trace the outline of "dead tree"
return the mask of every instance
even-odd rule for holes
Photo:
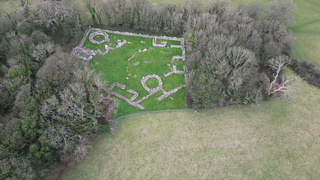
[[[287,86],[288,83],[292,81],[292,79],[287,79],[281,74],[286,67],[291,61],[291,59],[287,56],[279,56],[279,57],[272,59],[269,62],[269,67],[276,71],[275,72],[273,75],[273,79],[268,89],[268,95],[274,94],[277,95],[284,95],[285,98],[288,91],[291,86]]]

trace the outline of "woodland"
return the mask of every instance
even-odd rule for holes
[[[246,6],[231,7],[224,0],[201,3],[194,1],[187,1],[180,5],[164,3],[160,4],[152,3],[146,0],[90,0],[76,1],[42,0],[10,0],[0,2],[0,153],[0,179],[41,179],[46,177],[53,169],[61,164],[81,161],[90,150],[91,137],[99,131],[113,132],[115,128],[111,115],[117,108],[116,100],[102,90],[107,86],[107,80],[100,78],[103,76],[87,66],[84,62],[75,58],[72,53],[72,48],[78,44],[88,26],[127,31],[181,37],[185,38],[187,75],[188,79],[186,101],[187,107],[198,109],[220,107],[229,105],[255,103],[275,97],[285,97],[290,91],[289,80],[282,73],[287,66],[291,68],[310,84],[320,87],[320,71],[315,65],[290,58],[290,50],[294,42],[292,33],[286,28],[294,23],[292,14],[296,7],[292,0],[276,0],[266,6],[256,1]]]

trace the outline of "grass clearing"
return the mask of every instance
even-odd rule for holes
[[[115,135],[105,134],[100,134],[94,140],[93,148],[88,157],[82,162],[75,165],[63,174],[62,179],[196,179],[318,179],[320,175],[320,89],[310,85],[303,81],[288,69],[286,73],[289,77],[296,78],[294,82],[298,88],[293,98],[284,101],[276,100],[265,102],[258,105],[249,105],[197,111],[162,112],[131,116],[118,121],[118,131]],[[292,57],[302,60],[306,59],[314,61],[320,68],[320,53],[318,49],[320,34],[318,16],[320,9],[319,2],[315,0],[294,0],[299,9],[295,12],[296,25],[291,28],[296,39],[292,52]],[[231,4],[248,3],[253,0],[238,1],[232,0]]]
[[[141,83],[141,79],[146,76],[155,74],[159,76],[163,83],[162,88],[167,92],[180,86],[181,85],[185,84],[184,75],[179,74],[175,74],[165,77],[165,74],[171,72],[174,65],[178,71],[183,71],[184,62],[181,60],[176,60],[172,61],[172,56],[181,56],[182,52],[182,48],[170,48],[171,45],[178,45],[182,43],[179,41],[167,41],[166,47],[162,48],[152,46],[152,38],[147,38],[114,34],[108,33],[110,41],[99,45],[91,43],[88,37],[84,43],[84,47],[94,50],[100,49],[103,53],[105,50],[105,45],[114,48],[104,55],[99,54],[90,61],[90,66],[94,68],[96,71],[104,74],[103,78],[108,81],[108,87],[112,84],[116,82],[126,86],[125,90],[116,87],[113,91],[129,99],[134,95],[126,91],[130,88],[140,94],[135,101],[135,102],[150,94],[145,90]],[[159,102],[156,98],[163,96],[163,92],[159,92],[149,97],[140,103],[145,109],[143,110],[130,105],[122,100],[119,99],[119,107],[116,113],[112,117],[117,117],[131,114],[139,112],[174,109],[181,109],[186,108],[185,99],[186,91],[184,87],[180,90]],[[159,86],[158,80],[151,78],[145,83],[151,89]],[[119,48],[116,48],[117,40],[131,42],[125,44]],[[104,40],[104,36],[96,36],[98,41]],[[157,43],[161,43],[162,39],[157,39]]]

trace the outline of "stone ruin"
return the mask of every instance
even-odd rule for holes
[[[180,41],[182,45],[171,45],[170,48],[182,48],[182,56],[173,56],[171,60],[180,60],[185,61],[185,47],[183,38],[170,37],[162,36],[154,36],[138,34],[134,33],[124,32],[105,30],[89,27],[85,33],[83,38],[78,46],[73,49],[73,53],[80,59],[85,61],[89,61],[98,54],[106,54],[110,50],[115,49],[105,44],[105,52],[102,52],[100,49],[96,50],[91,50],[83,46],[85,41],[90,33],[89,39],[91,43],[96,44],[103,44],[110,41],[108,33],[130,36],[133,36],[147,38],[152,38],[152,46],[155,47],[165,48],[167,44],[167,41],[163,41],[159,44],[156,43],[157,39],[164,40]],[[152,74],[154,75],[147,75],[141,79],[141,83],[143,87],[150,94],[143,97],[139,100],[135,102],[139,95],[138,92],[128,88],[127,92],[133,95],[130,99],[117,93],[112,91],[116,87],[125,90],[126,86],[116,82],[112,84],[109,88],[105,90],[107,93],[115,96],[123,100],[129,104],[136,107],[140,109],[144,109],[144,107],[139,104],[150,96],[160,91],[164,94],[156,99],[160,101],[166,98],[175,93],[186,86],[186,84],[180,86],[167,92],[162,88],[163,84],[162,79],[158,75]],[[173,65],[172,71],[164,74],[165,78],[173,74],[185,74],[185,81],[187,84],[187,78],[186,74],[187,70],[185,65],[184,67],[184,71],[178,71],[175,65]],[[155,88],[150,89],[146,84],[147,81],[152,78],[154,78],[158,80],[159,85]],[[122,46],[127,43],[132,44],[125,40],[117,40],[116,48],[120,48]],[[99,35],[104,36],[104,40],[98,41],[93,38]],[[138,53],[147,51],[147,49],[143,49],[145,50],[140,50],[133,55],[127,60],[129,61]],[[80,55],[84,53],[87,57]],[[128,66],[126,70],[129,73]],[[145,43],[143,40],[141,43]],[[149,63],[147,60],[145,63]],[[172,100],[174,99],[170,97]]]
[[[173,65],[173,71],[163,75],[166,77],[167,77],[173,74],[183,74],[186,72],[182,71],[177,71],[176,67],[177,66]],[[184,68],[185,70],[185,65]]]
[[[107,33],[102,31],[97,31],[92,33],[91,33],[89,37],[90,42],[92,42],[94,44],[102,44],[110,41],[109,37]],[[104,36],[105,39],[100,41],[94,40],[94,37],[97,36],[100,35]]]
[[[121,42],[121,40],[117,40],[118,45],[117,43],[116,48],[119,48],[125,44],[127,43],[129,43],[125,40]]]

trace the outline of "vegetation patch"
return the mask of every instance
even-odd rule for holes
[[[153,111],[157,110],[176,109],[186,108],[185,99],[186,92],[185,88],[184,44],[183,38],[161,37],[113,31],[91,28],[89,28],[79,46],[75,48],[74,52],[79,58],[89,62],[89,66],[104,74],[103,79],[109,82],[105,92],[118,98],[120,102],[118,112],[112,116],[117,117],[137,112]]]
[[[146,85],[150,88],[155,88],[159,86],[159,81],[158,83],[157,79],[153,78],[149,79],[148,78],[148,82],[147,80]]]
[[[101,41],[105,39],[106,38],[102,35],[97,35],[96,37],[95,35],[93,39],[97,41]]]

